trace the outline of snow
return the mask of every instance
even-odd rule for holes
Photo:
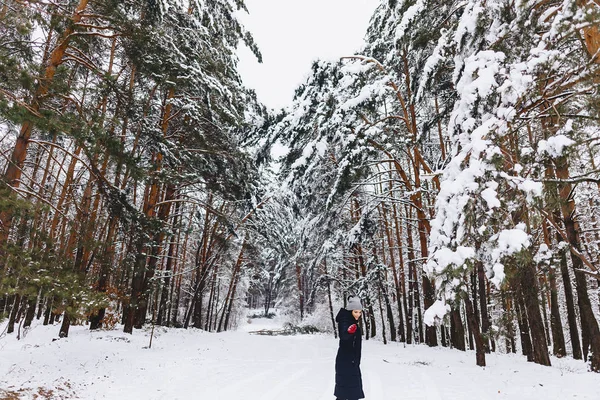
[[[15,335],[5,335],[0,340],[0,396],[17,391],[21,399],[32,399],[40,393],[52,391],[52,399],[181,399],[198,398],[216,400],[272,400],[285,398],[291,400],[333,400],[334,364],[338,341],[330,334],[283,336],[261,336],[247,333],[256,328],[276,328],[280,320],[253,319],[251,324],[243,324],[237,332],[209,333],[194,329],[174,329],[156,328],[152,346],[148,350],[149,330],[135,331],[132,336],[116,331],[91,332],[80,326],[72,326],[69,338],[54,341],[59,326],[34,326],[22,340],[16,340]],[[552,358],[553,367],[545,367],[530,363],[521,355],[490,354],[486,356],[488,367],[476,367],[474,352],[396,343],[384,344],[376,340],[363,341],[362,372],[366,398],[372,400],[395,399],[523,399],[596,399],[600,376],[586,371],[585,363],[568,358]]]
[[[497,248],[492,251],[492,257],[499,259],[503,256],[513,254],[525,248],[529,247],[530,243],[530,237],[526,232],[518,227],[517,229],[506,229],[501,231],[497,236]]]
[[[437,300],[424,312],[424,321],[426,325],[430,326],[434,326],[436,322],[440,321],[447,314],[451,311],[450,306],[441,300]]]
[[[497,197],[497,193],[496,190],[499,185],[495,182],[492,181],[487,183],[489,187],[482,191],[481,196],[486,202],[490,210],[496,207],[500,207],[501,204]]]
[[[450,265],[461,266],[469,259],[475,257],[475,252],[472,247],[458,246],[456,252],[446,247],[442,248],[435,252],[434,259],[437,261],[430,264],[430,272],[442,272],[446,267]]]
[[[564,135],[561,134],[550,137],[546,142],[546,140],[540,140],[538,144],[538,154],[542,155],[545,153],[554,158],[560,157],[566,147],[570,146],[575,143],[575,142]]]

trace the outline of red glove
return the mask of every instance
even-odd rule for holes
[[[357,325],[356,324],[352,324],[352,325],[348,327],[347,332],[351,334],[354,334],[355,333],[357,329]]]

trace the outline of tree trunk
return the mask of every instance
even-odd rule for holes
[[[399,318],[399,324],[398,328],[400,336],[400,342],[406,342],[408,336],[410,336],[408,324],[408,315],[406,317],[406,329],[404,321],[403,310],[408,314],[405,277],[403,253],[401,245],[402,241],[402,224],[399,219],[395,202],[392,202],[392,211],[394,223],[396,242],[398,249],[399,262],[398,266],[399,282],[396,292],[397,297]],[[400,295],[402,298],[402,304],[400,301]],[[391,184],[391,175],[390,177],[390,186]]]
[[[390,337],[391,341],[396,341],[396,334],[394,318],[393,311],[390,303],[389,296],[387,292],[387,288],[385,288],[384,283],[380,279],[381,290],[385,303],[386,312],[388,321],[390,326]],[[385,330],[383,334],[385,338]]]
[[[551,326],[553,341],[553,354],[558,357],[562,357],[566,356],[566,347],[558,300],[558,292],[554,268],[552,265],[549,271],[550,290],[551,290],[550,296]]]
[[[31,298],[28,300],[28,304],[27,311],[25,317],[24,324],[23,322],[23,327],[30,327],[35,315],[35,311],[37,302],[37,298]]]
[[[13,306],[12,306],[9,318],[7,329],[7,333],[9,334],[14,332],[14,325],[17,320],[17,314],[19,309],[21,305],[21,296],[18,292],[14,298]]]
[[[170,296],[171,278],[176,248],[179,242],[181,232],[179,229],[177,240],[170,240],[164,274],[164,278],[162,282],[160,293],[160,300],[157,321],[157,325],[163,325],[165,320],[166,312],[169,307],[169,303],[168,300]],[[178,227],[180,208],[180,203],[176,203],[173,222],[173,227]],[[166,320],[168,323],[168,318]]]
[[[378,299],[379,305],[379,309],[381,318],[382,330],[382,337],[384,345],[387,344],[384,313],[383,310],[381,298],[381,293],[379,293]],[[391,330],[392,331],[394,330],[394,326],[392,318],[392,323],[390,324]],[[389,316],[389,311],[388,313],[388,318]]]
[[[445,324],[444,324],[440,326],[441,339],[442,345],[443,347],[447,347],[449,346],[448,335],[448,330]]]
[[[44,313],[44,316],[43,325],[46,326],[49,324],[51,312],[52,310],[53,301],[53,297],[49,297],[46,303],[46,309]]]
[[[46,299],[44,295],[43,294],[42,290],[40,290],[39,299],[39,301],[37,305],[37,309],[36,320],[40,320],[43,313],[44,305],[44,303]],[[2,308],[0,304],[0,309]]]
[[[524,305],[520,288],[518,288],[515,294],[515,308],[517,313],[520,335],[522,351],[522,354],[526,356],[528,361],[533,362],[534,358],[531,341],[530,334],[529,326]],[[520,283],[515,283],[518,285]]]
[[[572,194],[572,186],[568,181],[569,177],[568,162],[565,157],[560,157],[554,160],[556,168],[556,176],[563,181],[558,184],[561,203],[561,208],[566,235],[570,245],[571,251],[571,260],[575,276],[577,295],[581,321],[584,359],[587,359],[589,349],[591,349],[591,369],[596,372],[600,372],[600,330],[589,299],[587,285],[587,276],[581,271],[585,268],[581,259],[577,254],[581,254],[580,235],[580,230],[579,225],[575,217],[575,203]]]
[[[386,209],[385,205],[382,204],[381,208],[385,233],[387,239],[389,256],[390,258],[390,265],[392,269],[392,273],[396,297],[399,316],[399,321],[398,332],[401,336],[402,343],[404,334],[403,332],[404,328],[402,318],[402,310],[400,288],[397,271],[394,250],[394,245],[392,236],[388,221]],[[396,328],[394,324],[392,311],[389,305],[389,300],[386,289],[383,292],[386,297],[386,307],[388,310],[388,318],[390,321],[390,326],[391,340],[396,342]]]
[[[483,338],[484,344],[484,348],[486,353],[490,353],[490,344],[494,340],[489,336],[490,321],[488,312],[487,308],[487,304],[486,281],[485,274],[482,261],[476,263],[477,268],[478,288],[478,294],[480,306],[481,318],[481,331]]]
[[[560,358],[566,356],[566,346],[563,329],[559,305],[557,284],[554,265],[550,265],[548,269],[548,278],[550,293],[550,324],[552,333],[553,353],[556,356]],[[544,242],[550,249],[551,243],[550,234],[548,229],[548,225],[546,221],[542,221]]]
[[[334,337],[337,339],[338,336],[337,333],[336,325],[334,316],[334,312],[332,303],[331,292],[331,283],[329,277],[327,279],[327,292],[329,308],[330,313],[330,317],[334,334]]]
[[[408,270],[409,282],[410,316],[411,318],[410,325],[413,330],[417,330],[417,332],[413,332],[413,339],[418,339],[420,344],[424,342],[421,320],[419,317],[415,324],[413,320],[415,312],[415,307],[417,312],[417,317],[420,313],[420,305],[419,282],[417,274],[415,256],[413,248],[413,243],[412,228],[408,218],[406,222],[407,241],[408,249]]]
[[[302,283],[301,268],[299,261],[296,261],[295,269],[296,273],[296,280],[299,298],[299,303],[300,319],[302,322],[304,315],[304,292]]]
[[[544,329],[548,346],[552,345],[551,344],[551,340],[549,327],[549,323],[547,313],[547,305],[546,294],[544,288],[545,285],[542,278],[537,281],[540,286],[541,309],[542,311]]]
[[[232,311],[233,305],[233,301],[235,296],[235,292],[237,287],[238,278],[242,263],[243,260],[243,256],[246,244],[247,236],[245,236],[241,246],[240,252],[236,261],[236,263],[233,269],[230,283],[227,294],[225,300],[222,314],[217,328],[217,332],[221,332],[224,321],[224,328],[226,331],[229,321],[230,314]],[[267,315],[265,312],[265,316]]]
[[[521,283],[521,288],[527,315],[529,323],[529,327],[531,335],[534,362],[542,365],[551,366],[545,332],[540,310],[538,295],[539,292],[537,283],[535,267],[531,262],[526,262],[519,268],[519,272]]]
[[[70,316],[67,310],[66,309],[63,315],[63,319],[59,333],[59,338],[64,338],[68,337],[71,320]]]
[[[136,318],[141,328],[146,316],[148,307],[148,301],[152,295],[152,290],[155,285],[151,285],[157,266],[159,259],[161,259],[161,254],[165,237],[165,229],[161,226],[158,233],[154,234],[154,239],[151,248],[151,255],[148,261],[142,285],[142,296],[138,314]],[[175,197],[176,190],[175,186],[167,183],[164,196],[161,203],[158,207],[157,218],[162,224],[166,224],[169,218],[172,202]]]
[[[450,315],[451,328],[450,335],[450,340],[453,347],[459,350],[465,351],[466,349],[464,328],[462,320],[460,313],[460,308],[453,308]],[[459,305],[455,306],[459,307]]]
[[[472,303],[467,294],[464,299],[466,310],[468,324],[470,325],[470,329],[473,334],[475,339],[476,359],[476,364],[479,366],[486,366],[485,355],[486,351],[481,333],[479,327],[479,323],[475,317]]]
[[[506,332],[505,339],[506,337],[506,345],[507,353],[511,352],[516,354],[516,347],[514,330],[513,319],[513,315],[512,308],[510,304],[510,299],[506,297],[505,291],[501,288],[501,297],[503,309],[504,310],[503,317],[503,321],[505,326]]]
[[[560,262],[561,274],[565,296],[565,300],[567,308],[567,319],[569,327],[569,335],[574,359],[583,359],[576,312],[575,310],[573,288],[569,274],[566,253],[565,255],[566,250],[562,249],[560,252]],[[561,242],[557,242],[559,247]]]

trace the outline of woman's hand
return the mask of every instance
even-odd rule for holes
[[[347,332],[351,334],[354,334],[355,333],[357,329],[357,325],[356,324],[352,324],[352,325],[348,327]]]

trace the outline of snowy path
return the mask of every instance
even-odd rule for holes
[[[137,332],[132,336],[116,331],[91,333],[82,327],[74,327],[68,339],[51,341],[58,329],[53,327],[36,326],[21,342],[10,336],[0,339],[0,400],[13,391],[23,399],[32,398],[34,393],[46,393],[46,398],[115,399],[145,399],[276,400],[333,400],[334,375],[333,370],[338,341],[326,335],[256,336],[243,331],[215,334],[194,330],[158,330],[151,349],[147,349],[148,332]],[[372,340],[364,342],[362,367],[367,400],[409,399],[437,400],[442,399],[597,399],[600,388],[600,375],[585,372],[585,364],[569,359],[553,359],[554,367],[546,368],[526,362],[523,357],[510,355],[489,355],[486,369],[475,367],[473,353],[421,346],[405,346],[395,343],[386,345]]]

